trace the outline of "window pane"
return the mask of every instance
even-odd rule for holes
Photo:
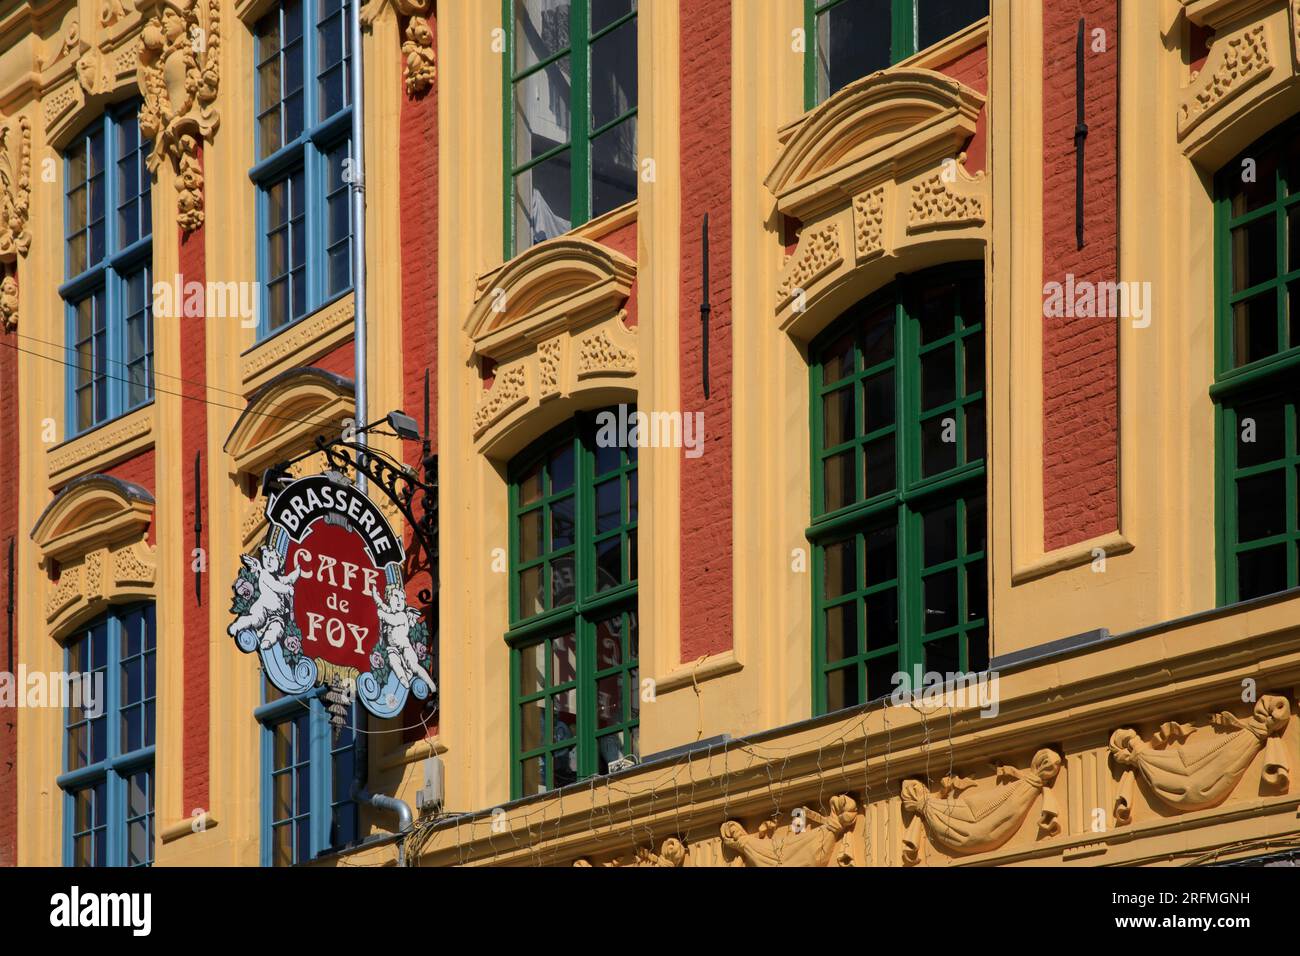
[[[858,589],[857,558],[857,538],[851,538],[845,541],[829,544],[823,549],[823,596],[827,599],[833,599],[853,592]]]
[[[622,116],[637,105],[637,63],[636,20],[630,20],[591,43],[590,54],[590,128],[595,130]]]
[[[845,0],[838,5],[817,15],[816,27],[817,75],[817,101],[824,100],[855,79],[886,68],[890,65],[891,0]]]
[[[571,228],[570,150],[566,150],[515,177],[515,240],[516,252],[520,252],[541,241],[561,235]]]
[[[922,50],[958,32],[967,26],[988,15],[988,0],[917,0],[916,12],[917,34],[916,49]]]
[[[1287,558],[1287,545],[1275,545],[1260,549],[1239,553],[1237,562],[1238,600],[1244,600],[1277,592],[1286,589],[1288,585]]]
[[[570,103],[571,87],[570,57],[566,57],[515,83],[514,89],[515,111],[515,167],[522,166],[534,158],[570,141],[571,127]]]
[[[348,31],[343,0],[317,0],[317,38],[316,61],[318,89],[317,122],[323,121],[349,105],[348,62]]]
[[[520,71],[538,63],[568,47],[570,36],[570,0],[514,0],[515,30],[515,70]]]
[[[326,155],[326,227],[325,231],[326,247],[326,294],[332,297],[351,287],[352,250],[351,199],[350,184],[344,180],[346,166],[351,154],[351,142],[341,143]]]
[[[1234,352],[1235,365],[1240,366],[1273,355],[1278,351],[1278,331],[1277,292],[1271,289],[1233,306]]]
[[[1277,224],[1273,215],[1267,215],[1232,231],[1233,293],[1240,292],[1277,277]]]
[[[861,697],[858,686],[858,665],[851,665],[828,673],[826,679],[827,706],[829,711],[835,711],[861,703]]]
[[[637,8],[636,0],[591,0],[589,30],[594,34],[598,32]]]
[[[591,164],[592,216],[599,216],[634,200],[637,194],[636,149],[637,123],[635,115],[596,137],[592,142]]]
[[[857,629],[857,613],[858,605],[856,601],[826,609],[825,616],[826,663],[831,664],[856,656],[860,651]]]
[[[1239,480],[1237,484],[1238,519],[1238,541],[1246,542],[1273,536],[1286,531],[1286,471],[1276,470],[1256,476]]]

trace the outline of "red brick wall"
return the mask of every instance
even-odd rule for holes
[[[7,621],[8,583],[8,550],[10,540],[19,541],[18,514],[18,495],[11,492],[19,487],[18,427],[21,400],[17,380],[18,347],[21,343],[15,332],[0,332],[0,395],[4,398],[0,411],[0,486],[11,491],[0,502],[0,617],[0,670],[16,671],[21,652],[16,612],[12,638],[14,659],[11,663],[8,654],[10,635]],[[0,708],[0,866],[14,866],[17,858],[17,728],[19,708]]]
[[[988,88],[988,48],[982,45],[949,62],[936,67],[937,71],[953,78],[987,96]],[[987,160],[987,138],[988,110],[986,106],[979,114],[974,135],[966,146],[967,160],[965,168],[972,174],[985,169]]]
[[[681,162],[680,394],[682,415],[704,411],[704,454],[691,460],[680,455],[681,527],[681,657],[685,663],[732,647],[732,483],[731,466],[732,392],[731,281],[731,3],[714,0],[680,0],[681,109],[680,126]],[[702,337],[699,308],[702,298],[701,223],[706,211],[710,217],[711,330],[710,335],[710,398],[704,399],[701,375]]]
[[[1069,272],[1079,281],[1118,281],[1117,217],[1118,13],[1117,0],[1079,0],[1071,4],[1044,3],[1044,227],[1043,244],[1044,282],[1065,282]],[[1117,529],[1118,487],[1117,319],[1113,318],[1044,318],[1043,344],[1044,512],[1044,543],[1048,551]],[[1077,251],[1075,235],[1075,50],[1078,17],[1085,17],[1085,120],[1089,128],[1085,152],[1085,247]],[[1092,30],[1106,30],[1107,52],[1092,53]]]
[[[195,487],[194,463],[196,453],[207,454],[207,390],[192,383],[206,382],[206,318],[180,318],[182,390],[195,400],[181,401],[181,435],[182,533],[187,572],[184,576],[183,595],[184,696],[182,760],[183,772],[183,811],[187,816],[195,809],[208,809],[210,774],[209,754],[210,698],[208,603],[214,599],[210,585],[212,568],[198,576],[201,601],[196,595],[191,567],[196,507],[203,527],[199,546],[208,549],[208,489],[206,456],[201,463],[199,489]],[[179,268],[184,281],[206,282],[205,247],[205,226],[188,235],[180,234]],[[216,334],[233,335],[233,329],[217,329]],[[230,323],[232,319],[214,318],[214,323]],[[176,510],[167,503],[162,503],[171,512]]]
[[[432,452],[437,453],[437,364],[438,166],[438,104],[436,83],[424,94],[414,97],[408,96],[403,85],[399,123],[399,162],[401,193],[400,239],[403,359],[403,410],[415,419],[422,431],[425,427],[424,396],[426,368],[429,373],[429,433]],[[407,741],[437,734],[437,718],[426,713],[425,703],[410,696],[401,718]],[[407,566],[409,600],[414,604],[419,591],[429,586],[431,580],[425,569]],[[420,442],[404,442],[404,461],[422,471]],[[431,15],[428,19],[436,36],[436,18]],[[407,535],[407,549],[410,554],[412,535]],[[404,32],[407,18],[402,18],[400,25]]]

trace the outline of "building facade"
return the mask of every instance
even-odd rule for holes
[[[23,865],[459,865],[876,866],[1192,864],[1266,858],[1297,846],[1300,663],[1300,319],[1300,0],[368,0],[356,50],[344,0],[20,0],[0,16],[1,476],[11,704],[0,709],[0,863]],[[267,478],[337,469],[317,444],[401,409],[421,434],[371,431],[374,453],[435,476],[436,560],[422,562],[405,512],[372,486],[370,497],[406,540],[405,599],[422,611],[436,692],[383,719],[325,693],[284,694],[230,633],[241,565],[268,537]],[[98,707],[54,699],[55,674],[104,675]],[[359,53],[365,101],[354,104],[348,75]]]

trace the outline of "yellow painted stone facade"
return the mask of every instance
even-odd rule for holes
[[[1120,3],[1119,277],[1153,284],[1155,322],[1119,325],[1119,524],[1112,533],[1053,551],[1044,550],[1042,290],[1043,276],[1042,10],[1031,0],[992,0],[990,16],[941,45],[848,87],[813,111],[803,110],[802,0],[742,0],[731,7],[733,446],[733,647],[700,661],[682,662],[679,449],[641,453],[640,665],[655,694],[641,706],[641,754],[670,756],[550,794],[511,801],[507,587],[492,555],[509,544],[506,465],[517,452],[575,413],[627,400],[645,408],[677,408],[684,374],[679,355],[681,238],[680,17],[675,0],[641,0],[638,17],[639,155],[656,160],[634,203],[503,263],[501,3],[439,0],[431,48],[409,37],[409,17],[431,13],[419,0],[371,0],[366,9],[369,404],[374,415],[402,405],[401,258],[394,254],[406,193],[398,163],[400,101],[410,80],[438,88],[437,419],[442,547],[438,734],[409,744],[395,731],[371,737],[369,788],[414,805],[427,757],[443,762],[448,813],[423,817],[401,838],[383,839],[394,817],[368,808],[362,820],[372,842],[319,864],[764,866],[1167,865],[1259,856],[1300,842],[1300,596],[1293,591],[1231,607],[1216,607],[1214,409],[1213,173],[1300,108],[1300,0],[1156,0]],[[355,300],[348,295],[265,344],[234,322],[207,340],[209,506],[210,807],[183,805],[179,602],[191,565],[181,500],[180,397],[160,389],[151,405],[70,443],[48,443],[42,420],[64,421],[63,366],[24,355],[18,366],[22,398],[18,620],[22,661],[31,669],[59,670],[61,638],[107,603],[150,597],[158,610],[157,865],[257,865],[262,859],[258,665],[227,637],[225,578],[262,531],[260,508],[242,490],[274,461],[310,448],[313,431],[291,420],[341,420],[353,412],[352,394],[318,380],[280,376],[350,341]],[[809,549],[808,342],[847,307],[905,272],[967,259],[984,262],[987,297],[989,607],[996,707],[976,693],[813,716],[811,585],[793,557]],[[148,15],[131,0],[24,2],[0,20],[0,117],[31,140],[30,249],[15,255],[18,328],[37,342],[63,343],[61,190],[40,182],[42,164],[107,103],[140,95],[137,56]],[[253,38],[248,27],[268,6],[255,0],[211,0],[221,62],[208,128],[199,123],[208,277],[254,277]],[[25,711],[18,730],[19,865],[59,863],[62,854],[61,713]],[[159,161],[153,195],[155,275],[177,272],[180,216],[195,214],[182,144]],[[157,490],[150,505],[89,481],[35,527],[58,488],[152,448]],[[936,166],[972,135],[981,110],[988,114],[985,170],[934,181]],[[946,77],[935,66],[979,44],[988,46],[988,94]],[[157,321],[158,375],[178,374],[179,335]],[[1193,75],[1186,56],[1193,27],[1215,31],[1206,64]],[[636,257],[610,249],[600,239],[634,221]],[[507,326],[493,317],[494,289],[523,304]],[[800,220],[799,243],[785,250],[777,214]],[[285,417],[238,426],[247,401]],[[636,283],[638,324],[629,330],[618,309]],[[61,586],[38,571],[58,561]],[[1246,47],[1263,61],[1242,73]]]

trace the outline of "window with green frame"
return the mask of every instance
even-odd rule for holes
[[[890,66],[940,41],[988,15],[989,0],[805,0],[806,34],[808,38],[805,72],[806,108],[810,109],[854,80]]]
[[[602,441],[602,414],[583,414],[522,453],[510,467],[510,629],[505,638],[511,650],[512,793],[517,797],[554,789],[609,770],[611,764],[639,754],[639,704],[637,608],[637,449]]]
[[[1300,120],[1294,120],[1258,142],[1220,172],[1216,182],[1216,380],[1211,390],[1218,424],[1217,484],[1218,596],[1222,605],[1300,586],[1300,440],[1298,436],[1300,349]]]
[[[900,280],[851,309],[813,342],[810,355],[813,522],[807,533],[814,547],[814,704],[819,714],[881,698],[895,689],[894,675],[920,669],[947,673],[985,670],[988,664],[985,487],[984,348],[984,298],[982,265],[946,266]]]
[[[505,217],[505,254],[507,259],[544,240],[552,238],[636,198],[637,58],[637,0],[503,0],[503,18],[508,34],[504,69]]]

